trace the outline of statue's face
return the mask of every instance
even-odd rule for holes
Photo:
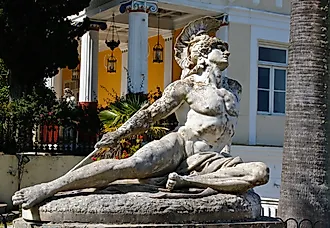
[[[227,44],[221,45],[220,44],[214,46],[211,51],[208,55],[208,60],[211,62],[215,63],[219,66],[222,71],[226,69],[229,65],[228,59],[230,54],[230,53],[228,50],[228,46]]]

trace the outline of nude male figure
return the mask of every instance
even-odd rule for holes
[[[16,192],[12,199],[14,204],[22,204],[23,208],[28,209],[59,192],[87,188],[95,188],[104,187],[115,180],[124,179],[137,179],[146,180],[163,176],[168,177],[166,187],[170,190],[182,186],[188,187],[211,188],[220,192],[231,193],[239,193],[244,192],[253,187],[267,183],[269,178],[269,170],[263,162],[244,163],[237,157],[235,158],[226,153],[221,152],[225,146],[231,143],[238,116],[241,87],[238,82],[221,76],[221,72],[228,67],[228,61],[229,53],[227,44],[217,38],[210,37],[207,33],[218,26],[216,20],[212,18],[203,18],[188,25],[177,40],[177,57],[179,65],[185,70],[181,80],[175,81],[166,88],[162,97],[151,105],[140,110],[115,132],[108,133],[96,144],[97,148],[107,147],[111,148],[116,146],[121,138],[144,131],[149,128],[151,124],[175,112],[179,122],[178,130],[145,145],[132,156],[123,160],[105,159],[91,163],[50,182],[26,188]],[[192,37],[187,40],[187,35]]]

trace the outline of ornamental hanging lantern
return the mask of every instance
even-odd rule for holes
[[[80,79],[80,66],[78,63],[78,66],[74,69],[72,69],[72,81],[79,81]]]
[[[107,35],[105,43],[111,50],[111,55],[107,60],[107,72],[110,73],[115,73],[116,71],[116,66],[117,60],[113,54],[114,49],[118,47],[119,47],[120,43],[118,32],[116,31],[115,22],[115,16],[113,12],[112,19],[112,24],[109,28],[109,31]],[[110,32],[112,33],[112,39],[111,41],[107,41],[107,38]],[[114,40],[115,32],[117,33],[117,36],[118,40],[116,41]]]
[[[162,63],[163,61],[163,47],[160,43],[159,41],[160,37],[160,31],[159,33],[160,27],[160,17],[158,12],[158,39],[157,43],[153,48],[153,63]]]
[[[116,70],[117,60],[113,54],[113,51],[111,55],[107,60],[107,72],[110,73],[116,73]]]

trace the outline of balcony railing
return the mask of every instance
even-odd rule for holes
[[[262,208],[261,215],[266,217],[270,217],[277,218],[278,205],[279,201],[278,199],[262,198],[261,200],[261,204]]]
[[[87,130],[80,130],[74,127],[66,127],[54,125],[50,126],[46,125],[35,126],[33,129],[24,129],[14,132],[7,129],[0,129],[0,151],[6,154],[13,154],[17,152],[23,152],[48,153],[52,155],[60,154],[67,155],[87,156],[93,149],[95,144],[101,136]],[[17,137],[13,137],[15,133]]]

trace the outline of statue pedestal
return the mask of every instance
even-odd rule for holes
[[[14,228],[37,228],[35,227],[42,228],[81,228],[149,228],[153,227],[166,228],[178,228],[176,227],[185,228],[194,228],[192,227],[201,228],[260,228],[286,228],[285,224],[277,220],[270,218],[263,218],[258,221],[248,222],[239,222],[221,223],[221,222],[209,224],[126,224],[116,225],[98,224],[88,223],[90,224],[82,223],[65,223],[55,224],[51,223],[29,222],[25,221],[22,217],[18,219],[14,220]]]
[[[136,184],[112,185],[107,189],[102,191],[76,191],[55,196],[42,204],[29,210],[23,210],[22,214],[23,218],[15,221],[14,228],[28,228],[35,223],[49,228],[53,226],[59,225],[67,227],[85,227],[89,224],[93,224],[92,228],[98,226],[105,227],[172,227],[180,225],[180,227],[199,224],[210,224],[227,224],[235,221],[239,222],[246,221],[246,222],[255,221],[260,218],[261,207],[260,202],[260,197],[252,191],[239,195],[221,194],[205,195],[189,192],[184,198],[162,198],[164,194],[154,187],[145,185]],[[222,226],[225,227],[245,227],[243,223],[240,223],[241,226]],[[164,193],[168,195],[171,197],[171,193]]]

